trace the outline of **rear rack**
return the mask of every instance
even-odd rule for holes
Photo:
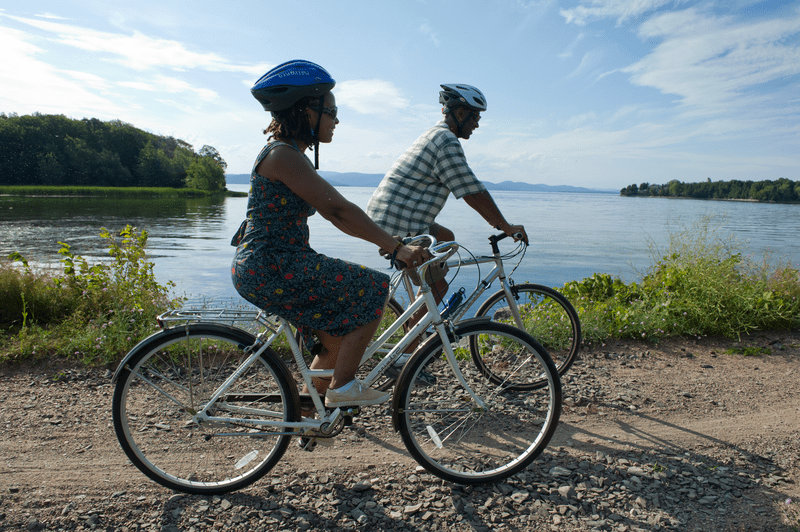
[[[171,323],[180,322],[184,323],[195,322],[207,322],[231,324],[245,322],[254,322],[266,325],[277,319],[261,310],[248,310],[220,308],[198,308],[186,307],[178,309],[171,310],[162,314],[156,318],[160,328],[164,328],[166,323]]]

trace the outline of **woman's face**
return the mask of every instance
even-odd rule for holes
[[[336,117],[337,110],[335,101],[335,97],[330,91],[324,96],[323,110],[319,125],[318,137],[320,143],[331,143],[334,130],[339,121]],[[313,128],[317,124],[318,116],[316,107],[309,107],[307,110],[310,124]]]

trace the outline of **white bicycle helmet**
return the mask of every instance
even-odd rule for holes
[[[453,108],[462,106],[478,112],[487,110],[487,102],[482,92],[473,86],[462,84],[442,84],[440,88],[444,89],[439,93],[439,102],[446,108],[445,113]]]

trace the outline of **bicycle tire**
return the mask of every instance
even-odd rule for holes
[[[509,287],[515,296],[521,318],[525,325],[523,330],[537,340],[547,351],[556,366],[559,376],[563,376],[576,361],[581,345],[581,327],[578,315],[574,308],[564,296],[554,289],[539,284],[525,283]],[[511,390],[532,390],[545,383],[540,378],[533,376],[533,380],[527,381],[510,379],[509,372],[514,368],[514,361],[492,354],[492,356],[479,356],[475,345],[471,343],[470,347],[473,359],[481,372],[495,384],[503,383]],[[476,313],[476,317],[488,316],[494,321],[516,326],[515,321],[510,311],[505,292],[501,290],[491,296],[481,305]]]
[[[404,336],[406,328],[405,324],[402,328],[395,332],[379,349],[371,358],[363,362],[359,367],[357,371],[356,378],[362,380],[388,353]],[[405,310],[394,298],[390,298],[383,312],[381,322],[370,344],[379,338],[382,333],[400,317]],[[388,391],[394,386],[396,379],[384,372],[370,387],[382,391]],[[302,350],[306,350],[301,333],[298,330],[295,334],[295,338]]]
[[[409,360],[399,378],[393,401],[393,422],[410,454],[429,472],[445,480],[461,484],[477,484],[498,482],[526,468],[543,452],[556,430],[561,410],[562,393],[561,384],[554,365],[547,353],[532,337],[514,327],[484,319],[470,319],[457,324],[450,340],[456,355],[457,364],[468,385],[487,405],[482,412],[458,379],[443,352],[443,345],[438,335],[430,338]],[[530,391],[511,391],[486,379],[470,360],[468,340],[478,335],[480,349],[514,349],[525,352],[528,362],[523,369],[545,376],[547,384]],[[424,369],[436,377],[436,383],[426,385],[416,377]]]
[[[290,430],[235,421],[227,422],[197,423],[191,415],[206,405],[210,396],[238,367],[247,356],[243,350],[256,341],[251,334],[235,328],[217,324],[197,323],[168,329],[155,334],[138,345],[119,371],[113,397],[113,418],[116,435],[126,455],[137,468],[154,481],[168,488],[185,493],[212,495],[238,490],[260,479],[283,457],[291,438]],[[214,407],[214,414],[234,419],[261,414],[281,421],[300,421],[300,408],[297,387],[285,365],[271,349],[267,349],[256,362],[234,381]]]

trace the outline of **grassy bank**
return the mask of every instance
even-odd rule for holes
[[[100,235],[108,241],[110,260],[101,264],[90,264],[83,258],[72,253],[68,244],[61,243],[62,271],[35,271],[28,266],[25,257],[15,252],[8,258],[23,266],[19,269],[3,263],[0,269],[0,299],[5,303],[0,308],[0,362],[35,362],[56,357],[90,365],[108,364],[118,360],[138,341],[156,330],[155,317],[180,302],[169,297],[170,286],[157,283],[153,270],[153,264],[145,259],[146,231],[137,233],[129,225],[116,236],[103,229]]]
[[[758,260],[742,255],[735,241],[720,238],[707,219],[671,234],[668,250],[652,249],[653,263],[638,282],[627,283],[606,274],[596,274],[559,288],[579,311],[585,344],[595,344],[611,338],[657,341],[664,337],[714,335],[738,339],[757,330],[783,330],[800,326],[800,274],[793,266],[765,257]],[[156,330],[155,316],[181,303],[170,298],[170,286],[156,283],[152,265],[145,257],[147,234],[127,227],[120,235],[100,234],[108,241],[110,262],[92,265],[71,252],[68,244],[62,244],[62,271],[38,272],[27,267],[21,254],[14,254],[9,258],[23,267],[0,264],[0,343],[0,362],[35,362],[56,357],[89,365],[116,364],[135,343]]]
[[[87,196],[110,197],[128,197],[132,198],[151,197],[193,197],[224,196],[243,197],[248,195],[242,192],[235,192],[226,190],[222,192],[212,192],[203,190],[184,188],[154,187],[103,187],[81,186],[0,186],[0,195],[25,196]]]
[[[731,236],[723,237],[711,218],[704,218],[690,227],[683,227],[671,232],[666,250],[657,249],[651,244],[652,264],[647,271],[640,273],[641,281],[627,284],[607,274],[596,274],[581,281],[567,283],[561,290],[576,308],[581,319],[584,342],[595,343],[608,338],[628,338],[654,341],[668,336],[721,336],[737,339],[756,330],[783,330],[800,326],[800,274],[793,265],[767,255],[756,259],[742,254],[739,243]]]

